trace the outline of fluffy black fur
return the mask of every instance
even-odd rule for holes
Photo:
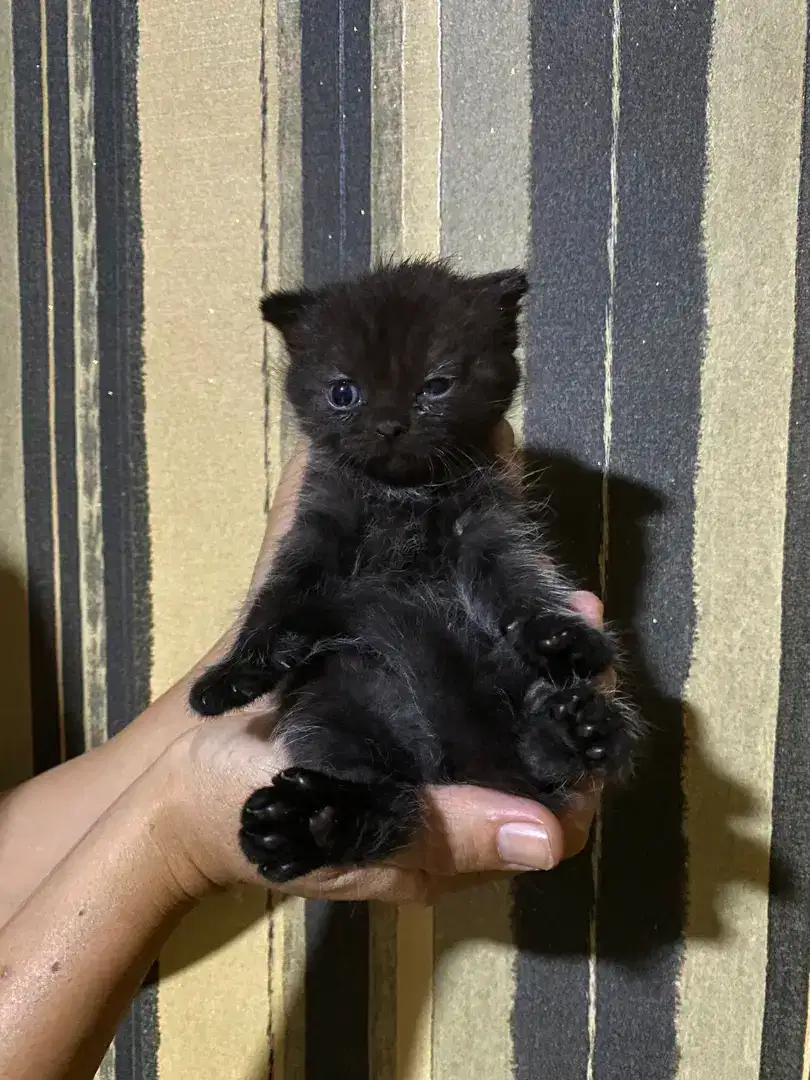
[[[550,564],[526,504],[491,448],[493,430],[512,401],[519,377],[515,356],[519,303],[527,284],[518,270],[469,279],[438,263],[414,260],[315,291],[279,292],[262,300],[263,316],[283,333],[290,356],[286,391],[312,447],[295,523],[279,549],[271,575],[250,606],[232,653],[196,681],[190,703],[202,715],[217,715],[279,689],[281,720],[279,731],[295,763],[247,801],[242,817],[241,848],[269,881],[283,882],[325,865],[358,864],[384,857],[406,843],[418,825],[424,784],[473,783],[532,797],[559,808],[574,785],[588,775],[615,777],[628,767],[634,730],[633,712],[596,678],[615,660],[610,636],[589,626],[567,603],[571,587]]]

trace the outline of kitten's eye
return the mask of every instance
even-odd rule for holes
[[[425,397],[433,399],[437,399],[445,396],[450,390],[452,383],[451,379],[443,377],[436,377],[427,380],[422,387],[421,394]]]
[[[330,385],[327,395],[330,403],[335,409],[346,410],[352,408],[360,401],[360,388],[352,381],[343,379],[334,382]]]

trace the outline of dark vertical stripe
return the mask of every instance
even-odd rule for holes
[[[771,894],[769,902],[766,989],[759,1076],[763,1080],[802,1080],[808,1005],[808,977],[810,973],[810,741],[806,732],[810,713],[810,615],[805,594],[810,577],[810,332],[810,92],[806,61],[797,240],[794,370],[791,401],[787,474],[787,500],[783,563],[780,691],[775,750],[771,859]]]
[[[142,337],[143,299],[143,267],[140,210],[140,154],[137,103],[137,65],[138,29],[136,0],[126,0],[112,5],[99,0],[93,5],[96,160],[98,291],[102,483],[102,513],[105,542],[105,586],[108,617],[107,637],[109,657],[108,692],[110,734],[115,734],[148,704],[151,651],[150,579]]]
[[[526,388],[524,438],[542,467],[543,496],[553,491],[552,530],[559,555],[585,585],[598,590],[601,472],[603,449],[604,345],[605,311],[609,288],[606,245],[610,216],[611,90],[611,5],[609,0],[591,0],[580,6],[559,1],[532,4],[532,117],[531,290],[526,312]],[[590,860],[587,854],[560,867],[553,875],[526,875],[515,885],[515,934],[519,948],[513,1027],[517,1078],[535,1080],[541,1061],[544,1074],[565,1080],[585,1077],[588,1052],[588,947],[592,889]]]
[[[99,0],[92,5],[97,230],[100,429],[108,657],[108,708],[110,736],[125,726],[148,704],[151,651],[150,576],[142,346],[143,268],[140,208],[140,154],[137,100],[138,21],[137,0],[121,0],[114,4]],[[116,1039],[116,1075],[119,1080],[154,1080],[157,1074],[157,992],[153,973],[123,1022]]]
[[[59,704],[55,631],[54,550],[52,537],[49,420],[48,311],[46,247],[43,103],[40,62],[41,30],[39,5],[32,4],[12,5],[15,100],[15,124],[18,218],[18,241],[22,375],[22,412],[28,588],[29,602],[33,765],[38,773],[60,762]]]
[[[340,0],[332,5],[303,0],[301,8],[301,46],[303,270],[305,282],[310,285],[365,270],[370,263],[370,0]],[[306,926],[308,965],[306,980],[306,1055],[308,1080],[367,1080],[369,1073],[368,1019],[369,985],[369,918],[366,904],[314,902],[307,903]]]
[[[84,752],[82,641],[78,520],[78,487],[76,469],[76,420],[74,330],[73,214],[71,194],[71,157],[70,138],[67,1],[58,0],[47,5],[47,53],[51,227],[53,288],[55,433],[60,575],[60,610],[61,614],[63,719],[66,755],[71,757]]]
[[[607,615],[632,628],[631,653],[636,665],[639,704],[654,729],[649,752],[629,790],[605,807],[598,918],[599,956],[595,1072],[603,1080],[663,1080],[672,1076],[677,1064],[676,1015],[684,917],[685,869],[681,780],[684,717],[681,699],[689,669],[694,621],[692,567],[694,491],[700,407],[700,370],[704,346],[707,291],[702,232],[702,209],[706,163],[706,101],[713,12],[712,0],[673,4],[666,0],[621,0],[621,114],[618,161],[619,231],[616,264],[612,447],[610,501],[610,533]],[[661,500],[661,511],[644,520],[644,490]]]
[[[304,278],[310,285],[366,270],[370,259],[370,49],[369,0],[344,0],[331,4],[302,0],[302,127],[304,243],[303,248]]]

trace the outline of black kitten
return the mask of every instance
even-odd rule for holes
[[[190,703],[202,715],[217,715],[280,689],[280,733],[295,763],[245,803],[240,838],[243,851],[269,881],[284,882],[324,865],[359,864],[384,857],[407,843],[420,821],[421,789],[428,783],[475,783],[561,805],[574,785],[588,775],[615,776],[628,766],[634,728],[632,712],[597,681],[615,657],[611,638],[589,626],[567,603],[571,587],[550,567],[527,509],[489,445],[518,385],[517,316],[526,281],[518,270],[468,279],[432,261],[411,261],[315,291],[279,292],[263,299],[263,316],[283,333],[290,356],[286,391],[312,448],[295,522],[279,549],[271,575],[251,605],[232,653],[196,681]]]

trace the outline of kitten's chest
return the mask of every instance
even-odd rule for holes
[[[354,574],[389,575],[393,578],[430,577],[443,576],[447,573],[451,560],[454,537],[452,526],[455,515],[450,507],[435,504],[423,505],[382,504],[371,507],[366,512],[355,561]]]

